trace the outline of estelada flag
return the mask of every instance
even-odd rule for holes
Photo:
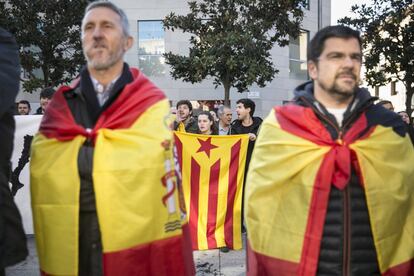
[[[173,135],[168,126],[169,105],[163,93],[136,69],[131,69],[134,80],[126,86],[110,107],[103,111],[94,128],[87,130],[76,124],[64,95],[74,88],[64,86],[56,92],[42,120],[39,132],[35,137],[32,145],[31,164],[31,190],[36,242],[42,275],[78,275],[79,228],[79,206],[80,180],[78,170],[78,153],[85,140],[90,139],[94,145],[93,168],[93,181],[103,249],[103,275],[195,275],[189,236],[186,249],[186,238],[183,234],[187,226],[179,205],[171,148]]]
[[[404,135],[404,127],[399,117],[388,118],[385,126],[374,121],[379,117],[371,112],[363,112],[341,139],[334,141],[325,127],[310,108],[293,105],[287,105],[282,107],[276,107],[263,123],[255,147],[254,155],[251,160],[245,193],[245,215],[248,232],[248,275],[294,275],[307,276],[316,274],[323,229],[329,196],[332,184],[341,189],[347,185],[351,169],[351,163],[359,174],[359,178],[364,189],[369,213],[370,223],[380,271],[382,275],[414,275],[414,151],[408,135]]]
[[[175,132],[175,142],[177,149],[179,163],[182,174],[182,185],[189,222],[193,250],[200,250],[213,249],[226,246],[232,249],[242,249],[241,230],[241,206],[244,172],[248,140],[248,135],[236,135],[226,136],[193,134],[180,132]]]

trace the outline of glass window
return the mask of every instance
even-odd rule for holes
[[[396,81],[392,81],[391,84],[391,95],[397,95],[396,85]]]
[[[301,31],[300,35],[296,38],[290,37],[289,50],[289,73],[291,78],[306,80],[308,79],[307,64],[307,48],[309,37],[309,31]]]
[[[148,76],[161,76],[165,74],[165,60],[163,56],[165,49],[164,34],[164,30],[163,25],[161,20],[157,21],[138,21],[138,51],[139,67],[142,72]]]
[[[305,8],[308,10],[310,10],[310,0],[306,0],[305,3]]]

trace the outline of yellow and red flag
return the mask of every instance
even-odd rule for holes
[[[341,139],[334,141],[325,127],[310,108],[292,105],[275,108],[264,122],[255,146],[255,151],[250,166],[245,194],[245,214],[248,232],[248,275],[272,275],[285,276],[296,275],[307,276],[316,274],[322,236],[331,185],[343,189],[348,183],[352,165],[358,173],[361,184],[365,191],[371,227],[381,275],[414,275],[414,166],[414,151],[408,136],[403,134],[404,130],[401,120],[388,120],[384,126],[379,123],[377,114],[363,112]]]
[[[248,141],[248,135],[219,136],[215,135],[202,135],[179,132],[175,132],[175,140],[178,156],[178,160],[182,175],[182,184],[188,216],[193,249],[198,250],[212,249],[226,246],[233,249],[242,249],[241,230],[241,206],[244,171]]]
[[[65,99],[65,93],[71,91],[72,87],[63,87],[54,96],[42,121],[39,132],[34,139],[32,146],[31,175],[31,189],[35,234],[41,272],[44,275],[78,275],[79,205],[80,181],[78,170],[78,152],[86,139],[90,139],[94,145],[93,168],[93,181],[103,249],[103,265],[104,275],[189,275],[195,274],[189,237],[184,236],[187,226],[180,208],[170,144],[173,137],[168,125],[169,104],[162,92],[137,70],[130,69],[135,81],[125,86],[118,98],[102,113],[93,129],[85,129],[76,123]]]

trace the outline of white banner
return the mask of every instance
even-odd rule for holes
[[[30,172],[29,174],[30,146],[31,142],[34,135],[38,130],[42,116],[40,115],[24,115],[20,116],[15,116],[16,125],[16,129],[14,141],[14,148],[12,158],[12,164],[13,176],[10,184],[13,192],[17,193],[14,198],[18,208],[22,216],[24,229],[26,234],[34,234],[33,227],[30,192]]]

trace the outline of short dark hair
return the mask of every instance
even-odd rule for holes
[[[245,98],[244,99],[240,99],[235,103],[237,104],[241,103],[246,108],[250,108],[250,112],[249,113],[252,118],[255,110],[255,104],[251,99]]]
[[[53,95],[55,92],[55,90],[54,89],[50,87],[47,87],[43,89],[40,93],[40,98],[46,98],[51,99]]]
[[[21,100],[17,103],[20,104],[26,104],[27,105],[29,109],[31,109],[31,105],[30,105],[29,101],[25,100]]]
[[[307,56],[307,60],[317,63],[320,56],[324,49],[324,43],[327,39],[332,38],[341,38],[346,39],[355,38],[358,40],[361,51],[362,51],[362,40],[359,31],[353,29],[347,26],[339,25],[333,26],[328,26],[319,30],[311,40],[308,47]]]
[[[187,105],[190,111],[191,112],[193,108],[191,102],[188,100],[181,100],[177,102],[176,106],[177,110],[179,106],[183,105]]]
[[[378,102],[377,105],[381,105],[382,106],[386,104],[390,104],[393,105],[391,101],[387,100],[382,100]]]

